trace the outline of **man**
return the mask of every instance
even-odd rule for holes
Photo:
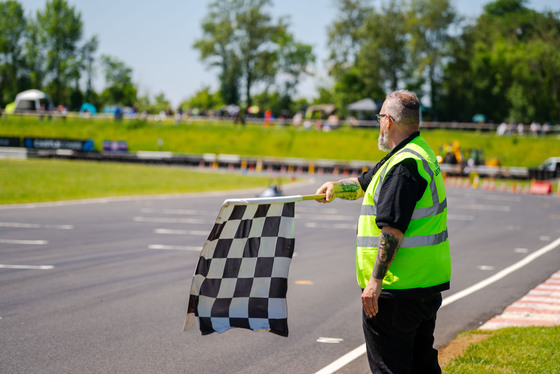
[[[349,178],[326,183],[317,190],[317,194],[326,194],[325,198],[318,201],[325,203],[332,201],[338,194],[346,199],[364,198],[358,223],[356,260],[357,280],[362,289],[363,327],[370,367],[373,373],[441,373],[437,357],[437,351],[433,347],[433,335],[437,312],[442,302],[441,291],[449,289],[450,271],[450,255],[447,231],[447,204],[443,178],[435,155],[419,133],[419,100],[412,92],[402,90],[389,93],[377,117],[380,124],[379,149],[389,152],[374,168],[361,174],[358,178]]]

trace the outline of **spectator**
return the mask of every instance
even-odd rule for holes
[[[497,128],[497,134],[498,136],[502,136],[506,134],[508,127],[507,123],[506,122],[502,122]]]
[[[519,136],[523,136],[525,132],[525,126],[521,121],[517,126],[517,132]]]
[[[533,121],[530,126],[530,130],[533,137],[537,137],[541,132],[541,124],[535,121]]]
[[[303,118],[303,114],[300,112],[299,112],[295,114],[292,121],[294,126],[297,127],[301,125],[302,123]]]

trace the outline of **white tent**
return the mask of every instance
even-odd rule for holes
[[[359,111],[376,111],[378,107],[376,103],[372,99],[368,98],[367,98],[360,100],[351,104],[348,106],[348,110]]]
[[[53,108],[52,101],[49,95],[43,92],[36,89],[31,89],[22,92],[17,95],[15,99],[15,111],[18,112],[37,111],[41,109],[48,110]]]

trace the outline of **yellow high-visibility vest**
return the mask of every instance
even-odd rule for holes
[[[447,202],[443,178],[435,154],[422,137],[418,136],[388,159],[385,163],[374,175],[365,193],[358,223],[356,260],[357,280],[361,288],[365,288],[372,274],[377,253],[379,238],[381,231],[376,224],[377,206],[380,191],[385,177],[391,168],[406,159],[412,158],[416,161],[419,173],[427,182],[427,187],[420,200],[416,203],[410,224],[406,230],[400,247],[383,281],[383,289],[409,289],[435,287],[449,282],[451,270],[450,259],[450,251],[447,227]]]

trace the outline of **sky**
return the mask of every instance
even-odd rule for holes
[[[99,42],[97,56],[104,54],[117,58],[133,70],[133,81],[137,86],[140,95],[148,95],[151,99],[162,92],[174,107],[204,87],[210,86],[213,91],[218,88],[217,71],[208,68],[200,59],[199,52],[191,46],[202,36],[201,24],[211,0],[159,0],[155,1],[137,0],[67,0],[81,14],[84,28],[84,41],[97,34]],[[272,14],[274,19],[283,16],[290,16],[290,31],[298,41],[312,45],[316,58],[315,66],[316,76],[304,79],[299,86],[298,97],[313,98],[317,87],[326,82],[325,61],[328,56],[327,41],[327,27],[337,19],[333,0],[273,0]],[[490,0],[451,0],[460,15],[475,19]],[[559,0],[529,0],[528,7],[539,11],[560,9]],[[46,0],[18,0],[28,15],[45,8]],[[93,85],[96,90],[101,90],[104,84],[102,74],[99,68]]]

